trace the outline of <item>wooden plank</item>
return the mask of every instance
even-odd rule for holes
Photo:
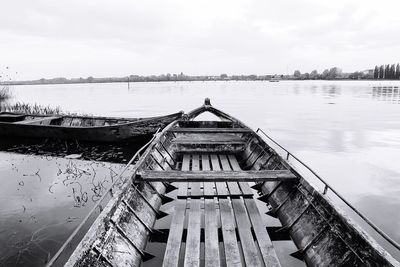
[[[233,155],[232,154],[228,156],[228,158],[231,164],[233,170],[236,171],[241,171],[240,165],[238,163],[237,158]],[[239,182],[239,185],[243,194],[250,195],[248,194],[253,194],[253,192],[250,187],[248,183],[249,182]]]
[[[272,266],[276,267],[280,266],[279,260],[276,253],[271,240],[266,229],[254,199],[243,199],[248,212],[253,229],[255,233],[259,248],[262,255],[265,266]],[[229,155],[229,159],[233,169],[239,171],[241,169],[234,155]],[[251,188],[247,182],[239,183],[243,193],[247,194],[252,192]]]
[[[235,182],[227,182],[227,184],[230,194],[241,194],[241,191],[237,183]],[[226,155],[219,155],[221,163],[222,166],[224,171],[230,171],[232,170],[227,157]]]
[[[201,155],[202,166],[202,170],[205,171],[210,171],[211,169],[209,160],[209,156],[208,154],[205,154]],[[213,195],[214,193],[214,189],[215,183],[211,182],[208,182],[204,183],[204,195]]]
[[[214,172],[218,172],[222,170],[221,169],[219,161],[218,156],[214,154],[210,155],[211,158],[212,168]],[[226,195],[228,194],[228,191],[226,187],[226,183],[217,183],[219,182],[215,183],[217,192],[217,194]],[[203,172],[204,174],[204,171]]]
[[[179,126],[182,128],[234,128],[238,124],[230,121],[179,121]]]
[[[251,230],[251,225],[248,217],[243,203],[241,199],[232,199],[232,203],[233,209],[235,216],[236,221],[242,246],[243,253],[246,265],[249,266],[262,266],[260,259],[259,259],[256,246],[254,242]],[[237,183],[228,182],[228,186],[230,193],[236,193],[241,192]],[[229,164],[228,159],[226,155],[220,155],[221,162],[224,170],[231,168]]]
[[[204,199],[205,203],[205,225],[204,229],[205,233],[205,266],[208,267],[220,266],[219,242],[218,237],[218,218],[214,200],[214,198]],[[215,183],[210,182],[206,182],[204,185],[204,195],[215,196],[214,189]],[[203,171],[210,171],[211,169],[209,159],[209,155],[202,155],[202,167]]]
[[[169,130],[170,132],[179,133],[236,133],[240,134],[247,133],[252,133],[253,131],[249,129],[245,128],[173,128]]]
[[[168,267],[174,267],[178,266],[179,260],[179,255],[181,244],[185,216],[186,206],[186,200],[176,200],[174,215],[172,220],[165,252],[164,256],[163,265],[161,266]]]
[[[244,258],[247,266],[263,266],[258,256],[257,249],[253,237],[251,230],[251,225],[242,199],[232,199],[232,204],[239,233],[240,239],[242,246]]]
[[[181,166],[182,171],[188,171],[190,167],[190,155],[188,154],[184,154],[183,157],[182,164],[182,168]]]
[[[190,155],[186,154],[184,154],[183,157],[181,170],[184,171],[189,171],[190,165]],[[188,186],[187,182],[183,182],[178,184],[178,194],[181,195],[187,195],[187,186]]]
[[[246,144],[244,140],[239,138],[229,138],[231,139],[225,138],[221,139],[217,138],[213,139],[203,139],[195,140],[191,138],[185,139],[180,139],[177,138],[173,139],[172,143],[179,145],[229,145],[233,146],[237,145],[237,146]]]
[[[201,193],[201,187],[203,183],[201,182],[194,182],[190,183],[191,190],[191,194],[198,195],[202,194]],[[193,156],[192,154],[192,171],[197,172],[195,171],[200,171],[200,159],[198,154],[194,154]]]
[[[245,204],[255,233],[259,248],[263,258],[265,266],[274,266],[276,267],[281,266],[277,255],[272,242],[269,236],[262,219],[260,213],[254,200],[255,199],[244,199]]]
[[[233,266],[237,267],[242,266],[241,262],[239,249],[236,235],[235,226],[235,221],[233,215],[231,206],[228,199],[219,199],[220,206],[221,220],[221,224],[223,239],[226,262],[227,267],[233,267]]]
[[[200,266],[200,241],[201,219],[200,200],[191,199],[190,206],[188,224],[187,234],[186,247],[184,263],[185,266]]]
[[[235,155],[230,154],[229,156],[228,154],[228,158],[233,170],[236,171],[240,171],[241,169],[237,160],[235,156]]]
[[[189,196],[185,195],[177,195],[177,198],[180,199],[185,199],[189,198],[200,199],[198,198],[211,199],[217,197],[237,197],[235,198],[242,197],[247,198],[252,197],[255,195],[253,194],[231,194],[229,193],[225,195],[221,194],[215,194],[214,192],[211,194],[192,195]]]
[[[218,221],[217,212],[215,206],[214,199],[205,199],[205,266],[208,267],[220,266],[219,244],[218,235]]]
[[[219,162],[218,156],[214,154],[212,154],[210,155],[212,166],[213,171],[221,171],[221,168]]]
[[[140,181],[140,180],[164,182],[223,182],[230,181],[234,182],[255,181],[257,182],[262,181],[293,181],[297,180],[297,177],[293,175],[290,171],[286,170],[274,170],[252,171],[218,171],[220,172],[210,171],[195,172],[189,171],[173,171],[175,170],[161,171],[146,170],[141,173],[137,175],[136,179]]]

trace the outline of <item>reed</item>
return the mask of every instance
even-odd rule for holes
[[[11,96],[9,88],[7,86],[3,86],[5,87],[0,88],[0,101],[8,99]]]
[[[49,115],[51,114],[62,115],[66,113],[62,111],[60,107],[56,107],[44,106],[36,104],[32,104],[17,102],[18,103],[11,104],[7,104],[2,107],[2,111],[12,112],[19,113],[32,114]]]

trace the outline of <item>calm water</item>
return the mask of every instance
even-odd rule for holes
[[[206,97],[210,97],[213,105],[240,119],[254,129],[262,128],[283,145],[303,160],[322,176],[353,204],[396,240],[400,242],[400,212],[400,173],[400,83],[393,82],[347,81],[334,82],[310,81],[298,82],[284,81],[279,83],[259,82],[200,82],[158,83],[132,83],[129,90],[127,84],[118,83],[110,84],[44,85],[30,86],[17,86],[12,89],[13,97],[12,102],[18,101],[45,105],[58,106],[67,111],[101,115],[135,117],[159,115],[183,110],[188,111],[201,105]],[[48,195],[48,184],[42,186],[37,185],[34,195],[41,191]],[[400,255],[385,243],[381,242],[396,258],[400,259]],[[0,171],[11,172],[12,166],[2,163]],[[46,202],[49,211],[56,209],[50,202]],[[19,180],[14,180],[9,187],[18,185]],[[37,170],[31,167],[33,175]],[[7,180],[2,174],[0,179]],[[19,205],[19,209],[23,212],[23,207]],[[33,176],[28,179],[39,179]],[[27,233],[33,230],[26,228]],[[11,194],[19,194],[19,190]],[[366,226],[365,230],[370,231]]]

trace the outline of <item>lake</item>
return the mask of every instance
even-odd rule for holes
[[[181,82],[131,83],[128,89],[127,83],[15,86],[11,90],[13,96],[10,102],[35,103],[54,107],[58,106],[65,111],[97,115],[125,117],[141,117],[161,115],[182,110],[187,112],[203,104],[205,97],[209,97],[214,106],[236,117],[254,129],[261,128],[282,145],[309,165],[351,203],[397,241],[400,242],[400,214],[395,211],[400,209],[400,82],[362,81],[282,81],[274,84],[264,81],[228,81],[224,82]],[[1,217],[6,218],[5,214],[15,214],[9,217],[17,220],[15,216],[16,212],[21,213],[29,221],[30,216],[49,216],[45,211],[58,210],[48,201],[52,196],[66,199],[70,191],[60,191],[58,196],[48,192],[49,184],[54,183],[58,168],[50,165],[51,172],[40,174],[43,180],[39,183],[34,162],[38,160],[36,156],[24,157],[17,154],[1,152],[0,177],[3,186],[0,190],[2,202],[0,206]],[[64,203],[64,208],[70,211],[66,216],[78,221],[85,215],[86,208],[75,207],[76,198],[70,196]],[[25,204],[31,195],[40,195],[44,202],[35,202],[35,213],[29,213]],[[365,230],[369,232],[396,258],[400,259],[399,253],[365,226]],[[23,232],[33,240],[45,238],[37,234],[32,237],[37,229],[26,222]],[[112,179],[109,168],[115,168],[116,172],[120,169],[119,165],[96,166],[106,179]],[[79,161],[80,168],[91,172],[91,162]],[[16,176],[13,164],[18,164],[27,176]],[[24,196],[19,196],[28,183],[35,183]],[[345,211],[359,223],[359,218],[342,206]],[[62,168],[67,170],[69,161],[62,160]],[[6,205],[16,198],[23,201]],[[13,248],[17,248],[22,244],[13,242]],[[24,180],[24,186],[19,185],[23,178],[32,180]],[[335,196],[328,194],[336,202]],[[93,177],[88,174],[88,181]],[[61,243],[59,238],[55,244]]]

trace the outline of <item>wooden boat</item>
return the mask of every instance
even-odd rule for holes
[[[309,266],[400,266],[393,258],[330,202],[326,195],[317,191],[296,170],[289,161],[283,158],[260,136],[238,120],[211,106],[207,98],[204,105],[172,123],[155,136],[133,169],[131,176],[118,191],[112,190],[111,199],[81,240],[78,230],[72,235],[48,265],[83,266],[140,266],[142,261],[148,261],[148,266],[280,266],[280,260],[274,248],[274,240],[292,240],[298,249],[291,255],[303,261]],[[283,226],[276,228],[267,225],[256,201],[257,191],[261,195],[260,200],[267,203],[270,208],[268,214],[279,219]],[[161,263],[152,263],[153,259],[145,250],[154,242],[165,242],[165,252]],[[163,206],[172,206],[169,216],[171,220],[169,229],[158,229],[155,225],[156,221],[167,215],[163,210]],[[220,117],[222,121],[193,121],[202,112],[210,112]],[[71,254],[67,249],[78,243]],[[85,231],[88,227],[79,227]]]
[[[182,116],[183,112],[180,112],[164,116],[144,118],[125,118],[103,117],[68,116],[38,115],[32,115],[4,112],[0,112],[0,135],[7,136],[12,136],[36,138],[47,138],[70,139],[98,142],[113,142],[120,141],[141,136],[155,133],[158,128],[162,128]]]

